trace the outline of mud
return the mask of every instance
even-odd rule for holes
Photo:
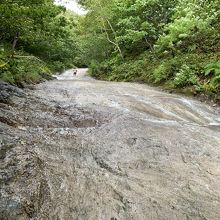
[[[214,220],[220,219],[220,115],[219,109],[181,96],[162,92],[148,86],[128,83],[114,83],[98,81],[92,79],[86,75],[86,69],[79,69],[76,76],[72,75],[72,70],[66,72],[53,81],[42,83],[33,90],[20,91],[20,95],[13,93],[7,95],[3,92],[3,101],[0,106],[0,219],[9,219],[24,220],[28,219],[57,220],[108,220],[183,219],[187,220],[192,219]]]

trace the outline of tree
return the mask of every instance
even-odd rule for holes
[[[11,78],[17,78],[16,74],[22,73],[18,80],[21,80],[23,76],[34,74],[29,72],[29,67],[33,64],[28,60],[38,60],[38,65],[42,66],[43,63],[53,71],[62,71],[64,68],[73,66],[74,64],[77,51],[77,39],[75,31],[78,18],[75,14],[66,11],[65,7],[54,5],[54,0],[29,0],[25,1],[21,0],[14,1],[8,0],[2,0],[0,4],[0,29],[1,33],[0,40],[0,78],[8,74],[12,74]],[[48,68],[36,68],[37,63],[34,68],[39,70],[35,75],[40,74]]]

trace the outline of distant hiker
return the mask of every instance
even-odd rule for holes
[[[77,70],[75,68],[73,71],[73,76],[76,76],[77,72]]]

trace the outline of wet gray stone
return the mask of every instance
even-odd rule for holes
[[[25,93],[24,93],[21,88],[20,90],[18,87],[14,86],[2,81],[0,81],[0,103],[3,102],[3,103],[7,103],[9,100],[11,96],[16,96],[20,97],[24,96]]]
[[[211,106],[173,94],[168,94],[144,85],[125,83],[113,83],[91,80],[88,76],[84,77],[86,70],[79,70],[77,76],[73,76],[71,71],[67,71],[55,81],[47,82],[37,85],[33,91],[29,91],[28,96],[16,97],[12,99],[12,104],[9,108],[5,105],[0,106],[1,114],[4,120],[0,120],[0,178],[0,219],[73,220],[113,220],[176,219],[181,220],[220,219],[220,151],[219,112]]]

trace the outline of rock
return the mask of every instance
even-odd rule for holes
[[[51,75],[46,73],[42,73],[41,76],[46,80],[53,80],[55,78]]]
[[[3,220],[27,220],[29,219],[27,215],[24,212],[21,204],[20,201],[12,198],[2,198],[2,194],[1,196],[0,203],[0,219]]]
[[[23,97],[25,94],[22,89],[18,88],[19,87],[14,86],[2,81],[0,81],[0,102],[3,103],[8,103],[10,99],[11,96],[14,96]]]
[[[3,90],[1,91],[0,92],[0,102],[3,103],[7,103],[8,100],[10,96],[10,94],[4,90]]]
[[[110,220],[177,219],[181,220],[192,219],[220,219],[220,192],[219,165],[220,161],[219,116],[217,109],[181,96],[168,94],[146,86],[136,84],[99,82],[86,79],[74,81],[69,80],[70,71],[61,76],[63,80],[58,83],[54,81],[39,84],[34,91],[29,91],[27,96],[10,99],[15,103],[7,109],[2,105],[0,121],[0,137],[5,140],[0,142],[0,215],[0,220],[46,220],[50,219],[69,220],[81,219],[90,220]],[[5,89],[6,97],[16,93]],[[120,104],[112,106],[113,101]]]

